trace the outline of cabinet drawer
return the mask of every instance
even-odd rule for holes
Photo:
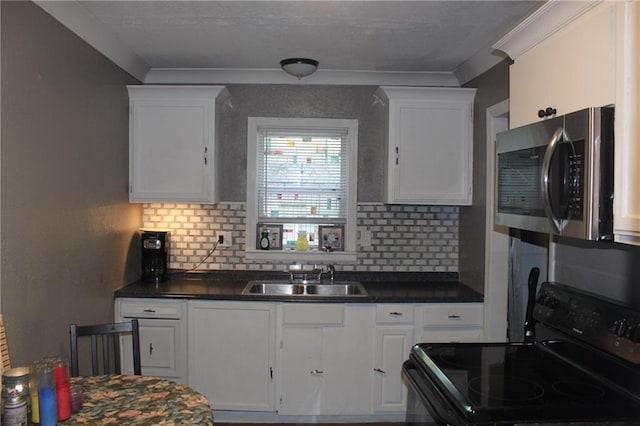
[[[432,326],[437,327],[448,326],[483,326],[483,304],[479,303],[470,303],[468,304],[431,304],[423,307],[423,316],[424,320],[423,325],[426,327]]]
[[[183,307],[182,303],[161,303],[153,302],[149,303],[139,302],[121,302],[120,315],[124,318],[149,318],[172,319],[181,319],[183,316]]]
[[[418,342],[441,343],[458,343],[481,342],[483,338],[483,329],[480,327],[475,327],[467,329],[447,328],[437,328],[425,328],[417,337]]]
[[[283,319],[283,324],[294,325],[343,325],[344,319],[344,306],[336,304],[303,304],[293,303],[282,305]]]
[[[376,306],[376,323],[381,324],[413,324],[414,320],[414,306],[411,304],[382,304]]]

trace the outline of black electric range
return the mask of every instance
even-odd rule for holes
[[[640,424],[640,312],[559,284],[543,283],[529,315],[528,324],[535,323],[535,334],[525,343],[420,343],[412,348],[410,358],[402,367],[410,385],[407,419],[408,424],[421,424],[432,420],[444,425],[506,425],[529,424]]]

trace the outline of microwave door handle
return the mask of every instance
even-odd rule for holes
[[[541,190],[543,201],[543,205],[548,218],[556,233],[561,233],[561,224],[559,219],[554,216],[551,204],[550,187],[551,181],[550,183],[551,160],[560,142],[567,138],[563,128],[558,128],[554,133],[546,149],[542,165],[541,186]]]

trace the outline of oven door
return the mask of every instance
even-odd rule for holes
[[[454,426],[466,424],[464,420],[453,408],[446,398],[438,389],[431,380],[420,368],[417,362],[411,358],[403,363],[403,372],[409,383],[409,387],[407,407],[406,422],[409,425],[429,425],[435,423],[443,425],[449,425]]]

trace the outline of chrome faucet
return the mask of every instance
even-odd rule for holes
[[[335,268],[332,264],[328,264],[330,265],[327,265],[328,272],[330,275],[330,283],[332,284],[334,283],[335,273]]]

